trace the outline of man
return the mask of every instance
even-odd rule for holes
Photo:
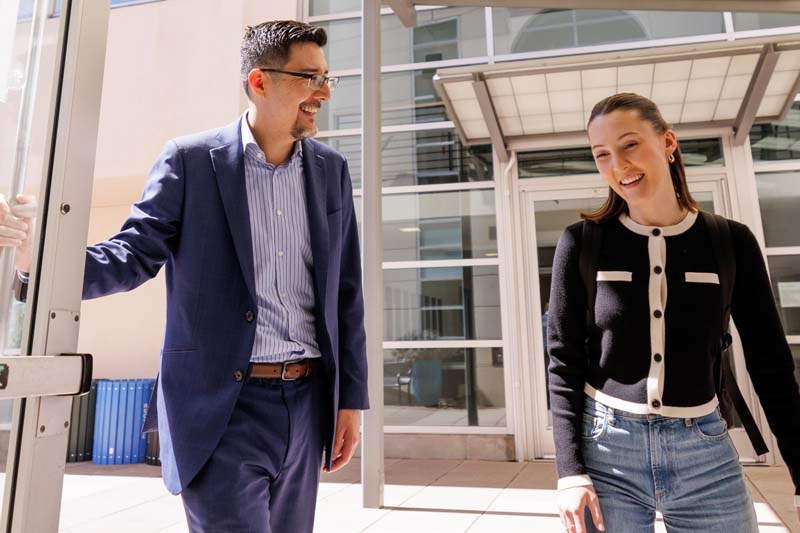
[[[182,495],[190,531],[311,533],[324,447],[326,470],[335,471],[349,462],[359,438],[360,410],[368,408],[359,243],[347,163],[341,155],[311,138],[316,132],[316,114],[338,81],[330,77],[322,49],[327,39],[324,29],[293,21],[278,21],[247,28],[241,47],[241,77],[250,102],[247,112],[230,126],[171,140],[152,169],[142,197],[117,235],[87,249],[83,298],[93,298],[132,289],[151,278],[166,264],[167,320],[156,398],[158,424],[164,480],[170,492]],[[0,215],[4,215],[0,244],[18,246],[17,267],[22,272],[29,271],[31,222],[11,216],[8,205],[2,201]],[[155,420],[147,419],[145,429],[153,428]]]

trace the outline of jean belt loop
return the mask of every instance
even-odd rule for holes
[[[694,424],[694,419],[690,418],[684,418],[684,421],[685,427],[692,427]]]

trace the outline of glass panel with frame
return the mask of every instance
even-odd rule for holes
[[[417,25],[413,28],[406,28],[395,14],[381,16],[381,33],[382,37],[381,56],[381,65],[393,65],[430,62],[454,59],[486,56],[485,17],[483,7],[456,7],[417,11]],[[326,53],[331,70],[361,69],[361,18],[316,22],[315,25],[325,28],[329,37]]]
[[[753,125],[750,131],[750,140],[753,162],[783,161],[800,159],[800,102],[794,102],[783,121],[771,123]]]
[[[449,348],[405,347],[384,350],[384,422],[386,426],[506,427],[505,391],[502,347],[476,348]]]
[[[384,339],[397,341],[477,339],[490,340],[502,338],[498,274],[498,266],[452,266],[452,267],[384,269]]]
[[[361,128],[361,76],[341,77],[336,91],[332,93],[330,101],[324,103],[317,114],[317,124],[319,131],[337,130],[357,128]]]
[[[756,172],[756,179],[758,198],[762,219],[766,247],[777,247],[800,246],[800,236],[797,231],[796,214],[800,201],[800,170],[784,172]]]
[[[550,177],[583,174],[589,174],[597,172],[590,148],[586,147],[519,153],[519,175],[520,179]],[[724,165],[724,158],[721,140],[717,138],[707,139],[688,139],[679,141],[686,167],[720,167]]]
[[[722,13],[637,11],[579,10],[519,8],[493,8],[493,23],[496,54],[500,55],[628,42],[641,42],[649,40],[720,33],[725,31]]]
[[[426,185],[488,181],[493,179],[493,163],[491,145],[467,147],[462,145],[454,129],[442,129],[384,133],[382,137],[382,183],[384,187]]]
[[[426,123],[444,121],[449,120],[441,99],[434,88],[433,79],[437,69],[425,69],[400,72],[386,73],[382,74],[382,122],[384,126],[392,125]]]
[[[29,1],[4,3],[13,9],[0,12],[0,191],[12,206],[17,203],[16,196],[21,193],[36,197],[42,189],[40,181],[49,161],[46,145],[51,132],[48,119],[51,99],[55,97],[52,78],[58,58],[56,45],[60,29],[61,19],[48,19],[47,5],[39,4],[45,11],[38,15]],[[11,289],[18,275],[15,266],[14,249],[0,247],[0,285],[3,296],[0,305],[0,349],[3,355],[20,355],[25,350],[22,345],[25,305],[17,300]],[[11,425],[12,400],[2,400],[0,404],[0,441],[7,441]],[[25,222],[34,228],[36,218],[26,218]],[[11,210],[18,213],[24,206],[18,205]],[[35,270],[37,265],[30,264],[26,271]],[[6,463],[4,459],[0,468],[4,471]],[[38,241],[38,235],[34,231],[33,239]],[[0,492],[4,491],[4,484],[0,484]]]
[[[753,13],[733,12],[734,31],[742,31],[777,28],[796,26],[800,26],[800,14],[786,13]]]
[[[361,0],[309,0],[308,5],[310,16],[321,16],[362,10]]]
[[[800,335],[800,255],[768,255],[768,264],[773,293],[777,304],[786,335]]]
[[[383,195],[383,261],[443,260],[497,257],[497,239],[494,190],[490,189]]]

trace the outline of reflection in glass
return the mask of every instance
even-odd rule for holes
[[[796,213],[800,202],[800,172],[796,171],[788,172],[762,173],[756,173],[756,181],[765,239],[766,247],[796,246],[800,245],[800,236],[797,231]]]
[[[735,31],[742,31],[774,28],[794,26],[800,25],[800,14],[792,13],[742,13],[732,12]]]
[[[406,28],[395,14],[381,16],[381,65],[390,65],[430,62],[471,57],[486,56],[485,18],[483,8],[450,8],[417,11],[417,25],[413,28]],[[326,29],[329,39],[325,52],[331,71],[361,68],[361,18],[340,20],[314,23]]]
[[[320,131],[361,128],[361,76],[351,76],[340,78],[339,84],[330,101],[324,103],[317,114],[317,124]]]
[[[382,120],[384,125],[390,125],[424,123],[450,120],[447,116],[441,99],[434,89],[433,78],[437,69],[427,69],[414,71],[391,73],[382,74]]]
[[[436,260],[497,257],[497,241],[494,192],[491,188],[465,191],[383,195],[383,231],[384,261]]]
[[[496,54],[520,53],[627,42],[633,42],[676,37],[721,33],[725,31],[722,13],[633,11],[540,9],[526,8],[493,8],[493,22]]]
[[[750,131],[750,139],[753,161],[776,161],[796,159],[800,159],[800,102],[795,102],[789,110],[784,120],[774,123],[754,125]]]
[[[597,171],[590,148],[569,148],[519,153],[519,177],[523,179],[528,178],[554,177],[559,176],[596,173]],[[717,167],[724,165],[724,159],[721,142],[719,138],[709,139],[689,139],[679,141],[686,167]]]
[[[382,169],[383,187],[441,184],[493,180],[493,175],[491,146],[464,147],[453,129],[445,130],[430,130],[411,132],[395,132],[383,134]]]
[[[501,329],[498,272],[498,266],[475,266],[471,267],[445,267],[414,269],[384,269],[384,339],[406,341],[415,340],[502,339]]]
[[[502,348],[408,348],[384,350],[384,409],[385,424],[391,426],[463,426],[506,427],[506,422]]]
[[[768,257],[768,262],[771,282],[774,295],[782,321],[786,335],[800,335],[800,255],[777,256],[773,255]]]

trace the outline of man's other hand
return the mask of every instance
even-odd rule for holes
[[[4,196],[0,193],[0,247],[16,247],[15,264],[17,270],[25,273],[29,272],[32,259],[34,226],[35,226],[35,218],[31,212],[31,207],[35,207],[36,197],[29,195],[17,195],[15,205],[10,205]]]
[[[324,469],[325,472],[335,472],[349,463],[360,440],[360,410],[352,409],[340,409],[338,413],[336,431],[333,448],[332,461],[330,470]]]

